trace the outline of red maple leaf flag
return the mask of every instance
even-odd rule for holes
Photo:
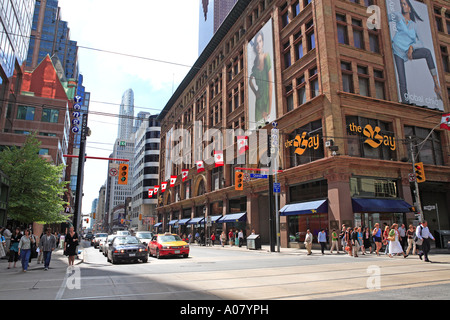
[[[224,166],[223,153],[223,151],[214,151],[215,167],[217,167]]]
[[[239,154],[243,155],[242,154],[246,152],[245,151],[249,149],[248,144],[248,136],[237,136],[237,139]]]
[[[167,187],[168,182],[163,182],[161,185],[161,191],[162,193],[165,192],[165,191]]]
[[[171,175],[170,180],[170,187],[174,187],[177,179],[177,176]]]
[[[157,194],[160,187],[161,186],[158,185],[154,186],[154,194]]]
[[[205,171],[204,162],[201,160],[200,160],[196,162],[197,168],[197,173],[201,173],[201,172]]]
[[[182,172],[182,181],[184,182],[187,178],[189,171],[188,169],[183,169]]]
[[[440,128],[443,129],[450,130],[450,113],[446,113],[448,114],[443,114],[441,121]]]
[[[151,187],[148,191],[148,198],[152,198],[153,197],[154,189],[152,188]]]

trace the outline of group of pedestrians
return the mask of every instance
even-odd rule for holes
[[[37,258],[37,264],[43,263],[45,272],[49,269],[52,253],[58,246],[59,242],[59,238],[58,234],[53,234],[50,228],[46,229],[39,239],[34,235],[30,229],[26,228],[22,231],[18,226],[12,232],[7,228],[1,228],[1,234],[0,257],[4,258],[8,257],[8,265],[7,269],[17,268],[17,262],[20,261],[23,272],[27,272],[32,259]]]
[[[429,262],[428,255],[430,248],[430,240],[435,240],[428,228],[427,221],[423,221],[417,228],[410,224],[408,230],[403,223],[400,227],[396,222],[390,227],[385,224],[383,230],[377,222],[372,230],[367,227],[347,227],[343,224],[339,235],[334,228],[331,235],[332,241],[330,253],[334,250],[339,254],[339,240],[341,246],[349,256],[357,257],[360,252],[363,256],[367,253],[373,254],[374,250],[373,242],[375,245],[375,254],[379,257],[384,245],[384,254],[392,258],[397,255],[407,258],[410,254],[419,255],[420,260],[424,256],[426,262]],[[321,244],[322,254],[324,254],[324,240],[326,245],[326,237],[320,234],[325,232],[322,230],[318,235],[318,242]],[[305,246],[310,254],[308,248],[305,241]],[[308,239],[308,231],[306,237]]]

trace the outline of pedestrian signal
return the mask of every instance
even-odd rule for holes
[[[241,172],[235,172],[235,190],[243,191],[243,186],[244,174]]]
[[[416,181],[419,183],[425,182],[426,180],[424,169],[423,162],[419,162],[414,165],[415,173],[416,177]]]
[[[129,166],[128,164],[120,164],[119,167],[118,184],[122,185],[126,185],[128,184],[128,180]]]

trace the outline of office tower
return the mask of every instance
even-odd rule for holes
[[[36,2],[35,8],[27,60],[27,67],[33,69],[44,59],[47,54],[51,56],[56,54],[61,62],[64,69],[66,78],[71,79],[78,79],[78,59],[77,55],[78,51],[77,42],[70,39],[70,29],[66,21],[61,20],[61,11],[58,5],[58,0],[42,0]]]
[[[235,4],[236,4],[237,0],[199,0],[199,56],[204,49],[225,19]]]
[[[118,132],[117,139],[129,139],[133,132],[134,108],[134,93],[132,89],[127,89],[129,90],[125,91],[122,97],[119,114],[119,121]]]
[[[160,144],[160,123],[156,119],[158,115],[148,115],[141,124],[135,135],[135,158],[133,176],[133,192],[131,216],[130,215],[131,222],[130,226],[139,230],[151,230],[150,227],[154,224],[156,217],[156,208],[157,200],[156,196],[148,198],[148,190],[158,184]],[[138,219],[140,215],[142,219]]]

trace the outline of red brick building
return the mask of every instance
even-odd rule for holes
[[[244,191],[234,191],[235,168],[251,166],[235,162],[218,168],[209,164],[204,172],[198,174],[194,164],[167,165],[169,147],[176,143],[168,140],[172,129],[185,129],[193,134],[194,121],[203,121],[203,131],[209,128],[226,129],[244,129],[250,135],[257,119],[254,113],[251,84],[256,62],[251,57],[258,41],[273,42],[273,62],[267,69],[273,70],[273,77],[265,82],[273,84],[275,116],[280,132],[280,173],[277,180],[281,183],[280,206],[283,210],[280,221],[282,247],[302,245],[305,232],[309,227],[315,236],[320,229],[340,229],[341,224],[372,227],[375,222],[417,224],[414,212],[414,185],[407,180],[412,170],[410,143],[418,157],[416,161],[424,162],[427,181],[419,185],[422,206],[437,204],[439,214],[434,210],[423,212],[432,230],[450,229],[450,136],[448,131],[439,129],[442,113],[449,113],[450,73],[448,53],[450,49],[450,6],[448,1],[438,0],[411,1],[421,19],[416,19],[418,34],[424,30],[430,35],[417,53],[427,51],[434,66],[417,73],[428,65],[417,55],[411,60],[404,51],[404,60],[398,59],[399,39],[393,37],[404,21],[398,13],[399,2],[394,0],[254,0],[238,2],[160,114],[161,130],[160,183],[167,180],[168,173],[179,176],[175,185],[164,193],[159,192],[158,222],[162,223],[163,229],[186,233],[205,227],[199,221],[206,216],[214,217],[211,230],[244,229],[248,235],[252,229],[262,236],[263,242],[269,242],[268,180],[253,179],[244,183]],[[257,151],[260,157],[265,151],[251,148],[246,154],[248,160]],[[423,99],[419,93],[420,87],[429,88],[430,95]],[[181,182],[181,169],[190,169],[187,181]],[[402,101],[405,78],[408,82],[407,102]],[[233,136],[225,145],[233,144],[236,155],[236,140]],[[407,73],[404,78],[400,68],[403,60]],[[258,35],[262,29],[268,30],[263,38]],[[376,26],[369,29],[367,22],[374,22]],[[239,213],[230,220],[224,216]],[[262,127],[271,130],[271,125]]]
[[[40,155],[47,158],[56,165],[67,164],[64,180],[70,181],[71,159],[65,159],[63,155],[72,153],[73,135],[70,131],[70,115],[69,111],[72,107],[73,96],[76,88],[76,82],[62,82],[59,75],[61,71],[57,58],[48,56],[32,71],[23,73],[19,92],[14,103],[7,103],[5,117],[0,118],[0,144],[1,148],[12,146],[19,146],[23,144],[29,134],[36,133],[41,145]],[[66,200],[70,202],[70,189]]]

